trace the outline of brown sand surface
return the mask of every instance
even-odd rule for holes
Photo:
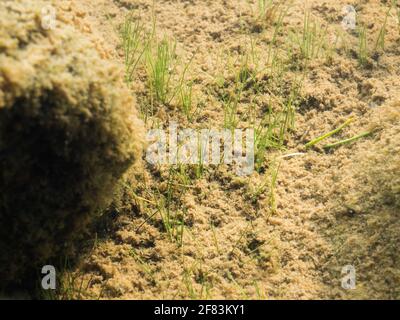
[[[262,165],[263,169],[247,177],[237,177],[229,167],[206,168],[203,174],[186,184],[179,172],[174,171],[174,184],[169,184],[170,168],[153,168],[145,163],[139,186],[126,184],[124,193],[110,210],[111,219],[77,266],[66,274],[66,278],[84,282],[84,289],[74,294],[81,298],[132,299],[307,299],[400,298],[400,202],[399,162],[400,140],[400,34],[394,12],[388,17],[385,41],[385,51],[369,58],[367,67],[360,67],[357,58],[358,37],[356,33],[341,30],[342,8],[351,3],[358,12],[358,20],[366,24],[369,44],[373,48],[383,22],[390,1],[303,1],[296,0],[284,3],[289,9],[276,41],[277,52],[283,57],[288,56],[291,31],[303,29],[304,8],[309,8],[314,17],[327,32],[328,39],[338,45],[329,59],[323,56],[312,59],[306,71],[289,66],[290,61],[282,59],[289,67],[285,69],[282,89],[267,87],[268,72],[261,71],[257,78],[263,89],[255,95],[251,88],[244,92],[238,107],[238,127],[244,127],[252,115],[258,120],[266,111],[266,104],[272,99],[274,105],[290,93],[290,85],[298,79],[302,79],[299,101],[296,105],[295,125],[286,139],[284,149],[268,151]],[[223,127],[224,117],[219,79],[229,88],[233,70],[238,69],[238,58],[253,49],[258,57],[249,64],[253,69],[256,61],[263,65],[274,31],[273,24],[256,21],[256,1],[198,0],[161,0],[157,1],[145,0],[73,0],[56,2],[60,18],[73,23],[92,38],[105,58],[124,63],[118,29],[128,12],[151,29],[153,7],[155,12],[157,37],[167,36],[176,39],[178,56],[188,62],[194,54],[187,76],[193,83],[195,103],[200,107],[193,120],[189,122],[175,104],[157,106],[153,117],[166,126],[169,121],[177,121],[182,128]],[[305,143],[336,128],[350,117],[355,118],[353,122],[338,134],[327,139],[327,144],[370,130],[372,134],[354,142],[326,151],[318,145],[309,149],[304,148]],[[184,217],[183,237],[177,240],[166,231],[162,213],[151,215],[161,193],[172,195],[168,208],[174,217]],[[137,76],[131,87],[141,109],[148,103],[145,72],[139,68]],[[342,269],[346,264],[356,267],[356,290],[345,290],[341,287]],[[275,190],[271,189],[271,173],[279,165]],[[260,184],[267,186],[255,201],[252,195]],[[293,153],[304,153],[293,157],[283,157]],[[344,34],[337,42],[337,33]],[[271,192],[277,203],[271,202]]]

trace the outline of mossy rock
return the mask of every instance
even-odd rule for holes
[[[122,176],[141,155],[143,136],[142,124],[137,118],[133,99],[121,80],[123,73],[118,67],[102,59],[90,41],[72,27],[58,21],[55,30],[43,30],[41,23],[41,11],[46,1],[1,1],[0,4],[0,241],[0,277],[3,286],[24,281],[46,264],[53,264],[60,257],[70,252],[73,241],[78,238],[92,220],[107,207]]]

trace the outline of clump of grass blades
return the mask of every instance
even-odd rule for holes
[[[385,50],[385,39],[387,31],[387,26],[388,18],[392,9],[392,5],[387,11],[384,21],[380,29],[377,40],[375,46],[375,50],[376,52],[379,48],[380,49],[383,51]]]
[[[280,106],[281,110],[273,110],[271,101],[269,104],[267,113],[259,124],[254,126],[255,138],[255,169],[259,172],[263,168],[265,156],[268,150],[279,150],[283,148],[289,132],[294,129],[295,123],[295,115],[296,105],[299,94],[299,88],[297,84],[292,87],[289,97],[285,103],[282,102]]]
[[[289,133],[295,126],[295,119],[296,107],[299,101],[301,86],[302,82],[297,79],[291,83],[289,92],[287,92],[287,83],[285,84],[283,80],[285,74],[286,68],[284,64],[277,56],[275,56],[270,67],[270,76],[267,82],[254,87],[254,92],[251,97],[252,101],[257,99],[258,96],[268,93],[269,97],[268,108],[260,122],[255,114],[255,107],[253,102],[251,102],[249,111],[250,121],[255,133],[255,169],[259,172],[263,168],[265,156],[268,150],[279,150],[283,148]]]
[[[152,33],[148,34],[143,24],[138,20],[135,21],[132,16],[128,15],[126,18],[121,30],[122,44],[124,52],[124,58],[125,66],[126,70],[125,75],[126,82],[132,82],[134,78],[135,72],[152,38]]]
[[[299,48],[301,59],[309,60],[320,57],[321,54],[327,45],[327,26],[325,29],[321,29],[321,26],[313,19],[310,11],[306,11],[304,17],[302,34],[292,33],[292,38]]]
[[[397,0],[395,0],[387,10],[384,21],[379,31],[373,50],[375,52],[381,51],[385,51],[385,40],[387,33],[387,27],[388,19],[394,6],[397,11],[399,26],[399,32],[400,30],[400,10],[397,6]],[[371,53],[368,45],[367,32],[365,25],[361,24],[358,30],[359,43],[358,46],[358,58],[360,66],[364,66],[368,65],[368,58],[370,57]]]
[[[196,114],[199,110],[199,105],[194,103],[193,94],[193,81],[186,81],[185,78],[186,73],[194,57],[194,54],[186,65],[181,76],[179,86],[178,86],[180,105],[182,110],[188,121],[191,122]]]
[[[149,221],[157,220],[158,216],[161,220],[162,226],[170,241],[176,243],[179,247],[183,247],[183,236],[185,231],[186,208],[181,206],[181,202],[182,198],[186,192],[191,186],[190,169],[188,165],[174,165],[169,167],[168,172],[168,176],[166,179],[166,186],[164,187],[145,188],[147,195],[143,197],[141,196],[135,195],[135,197],[142,210],[146,215],[145,221],[137,227],[137,231],[141,229],[143,225]]]
[[[196,281],[196,277],[194,273],[194,267],[189,268],[185,268],[183,275],[183,282],[187,290],[188,296],[189,294],[190,299],[195,300],[208,299],[212,296],[210,294],[211,284],[207,279],[208,275],[207,272],[201,272],[202,276]]]
[[[224,128],[232,130],[236,128],[239,122],[238,115],[237,117],[237,112],[239,101],[240,94],[238,94],[233,97],[228,97],[227,99],[223,101],[224,121]]]
[[[272,161],[269,166],[268,174],[265,175],[265,180],[258,186],[253,191],[251,195],[251,201],[255,201],[259,198],[261,194],[263,194],[268,191],[268,204],[270,211],[273,215],[277,211],[276,198],[275,191],[279,173],[280,167],[280,163],[276,163],[275,161]]]
[[[257,7],[257,20],[263,23],[273,24],[275,20],[277,13],[279,10],[280,5],[273,2],[275,1],[271,0],[258,0]]]
[[[278,119],[272,110],[271,104],[269,106],[269,110],[266,116],[255,129],[255,168],[258,172],[262,168],[267,151],[271,149],[280,149],[281,145],[279,137],[277,137],[276,132],[276,128],[278,128]]]
[[[358,33],[359,40],[358,47],[358,59],[359,63],[362,67],[366,65],[368,61],[369,53],[367,35],[366,29],[365,25],[361,25],[359,28]]]
[[[155,53],[151,47],[148,48],[146,56],[147,70],[150,92],[153,98],[164,104],[170,103],[175,94],[174,89],[172,87],[172,77],[177,65],[176,56],[176,43],[164,38],[162,41],[156,44]]]
[[[183,106],[188,112],[191,108],[191,86],[185,85],[185,77],[190,64],[193,58],[186,64],[183,67],[181,74],[178,74],[178,70],[181,62],[176,53],[176,42],[168,39],[165,37],[160,41],[155,40],[153,45],[148,46],[148,50],[146,50],[146,64],[147,68],[148,84],[152,100],[164,104],[170,104],[175,97],[180,93],[181,102],[185,105]]]
[[[287,84],[282,81],[286,70],[284,62],[278,56],[276,50],[271,50],[270,54],[271,58],[267,65],[262,66],[258,64],[259,56],[254,47],[254,42],[252,42],[250,52],[240,56],[231,67],[229,65],[224,69],[234,76],[228,78],[234,80],[228,83],[223,76],[216,78],[216,82],[219,88],[223,91],[219,93],[221,98],[224,115],[224,128],[232,130],[244,122],[248,122],[248,125],[254,129],[255,162],[255,168],[259,172],[263,169],[265,156],[268,150],[283,148],[289,132],[294,128],[295,120],[295,112],[298,101],[300,91],[301,83],[297,81],[291,85],[290,92],[286,92],[287,88]],[[270,100],[266,114],[262,117],[261,121],[258,120],[256,102],[261,95],[265,95],[266,91],[270,96]],[[248,110],[241,118],[238,112],[241,106],[242,100],[246,100],[250,99]],[[266,82],[261,80],[263,72],[270,69],[270,75]],[[284,100],[281,95],[287,96]],[[276,30],[281,27],[277,25]],[[278,94],[275,89],[279,90]],[[272,107],[273,103],[276,107]]]
[[[188,121],[192,121],[194,115],[197,109],[193,110],[193,84],[191,83],[185,83],[180,87],[180,91],[179,95],[180,99],[180,103],[182,110]]]
[[[280,31],[281,31],[283,24],[284,19],[288,13],[289,7],[288,5],[284,10],[281,11],[276,21],[273,35],[269,46],[268,53],[268,57],[267,61],[270,62],[271,60],[271,54],[273,47],[276,43]]]
[[[171,241],[176,241],[179,246],[183,246],[183,236],[185,228],[185,218],[186,210],[174,210],[173,206],[173,202],[175,198],[179,201],[180,197],[184,194],[190,182],[189,177],[186,171],[186,167],[182,165],[178,165],[177,167],[171,167],[169,170],[169,174],[167,184],[167,190],[165,195],[160,194],[161,201],[158,202],[158,207],[163,223],[165,229]]]
[[[222,103],[224,115],[224,128],[234,130],[237,126],[239,122],[238,114],[237,114],[241,98],[245,87],[247,82],[251,79],[252,75],[251,68],[248,63],[248,56],[243,57],[239,67],[237,69],[233,66],[230,71],[234,74],[232,86],[232,90],[224,92],[222,99]]]
[[[294,129],[295,123],[295,118],[296,104],[299,96],[299,92],[302,84],[294,83],[291,88],[288,98],[286,102],[283,106],[283,121],[281,121],[280,126],[279,137],[281,145],[285,142],[286,136],[289,130]]]

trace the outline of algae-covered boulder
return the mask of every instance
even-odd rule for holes
[[[130,166],[141,156],[142,126],[136,115],[132,98],[121,80],[122,73],[119,68],[101,59],[89,40],[72,27],[58,21],[55,29],[45,30],[42,24],[42,9],[49,1],[0,1],[0,237],[0,277],[3,286],[24,281],[35,272],[39,274],[43,265],[52,263],[67,253],[71,242],[79,236],[85,228],[110,202],[119,180]]]

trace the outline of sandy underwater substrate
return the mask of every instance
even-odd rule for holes
[[[171,1],[138,0],[53,1],[59,23],[89,42],[99,72],[86,57],[87,74],[83,68],[77,77],[85,80],[90,71],[94,78],[108,72],[113,74],[110,84],[104,79],[90,79],[105,86],[98,91],[108,99],[108,90],[122,90],[118,97],[136,97],[116,104],[122,109],[116,118],[109,114],[99,118],[107,135],[122,145],[110,151],[101,143],[92,156],[103,160],[108,156],[118,162],[118,155],[127,160],[117,174],[119,182],[108,188],[96,179],[98,170],[91,171],[90,190],[98,183],[115,195],[100,219],[81,243],[73,264],[63,272],[63,280],[57,298],[111,299],[400,299],[400,265],[399,256],[400,234],[400,21],[397,17],[400,7],[393,7],[387,19],[388,1],[353,1],[358,23],[366,26],[369,53],[364,64],[360,66],[359,33],[342,29],[343,9],[348,1],[302,1],[282,2],[277,11],[259,21],[256,1]],[[259,124],[271,108],[277,111],[290,98],[294,88],[299,88],[294,101],[293,126],[288,129],[281,148],[268,148],[255,173],[239,178],[230,166],[210,166],[201,171],[188,167],[153,166],[137,158],[140,147],[127,136],[142,137],[141,120],[147,130],[158,126],[165,129],[172,120],[184,128],[223,128],[226,123],[225,101],[236,94],[235,72],[246,82],[235,111],[238,128],[245,128],[254,121]],[[139,65],[132,82],[124,85],[124,52],[121,43],[120,28],[128,13],[150,31],[155,17],[156,37],[176,39],[176,55],[183,61],[177,70],[190,61],[186,79],[193,87],[193,103],[198,107],[189,120],[177,99],[152,105],[151,114],[144,114],[150,103],[146,64]],[[306,7],[323,31],[318,35],[325,39],[322,49],[305,64],[299,57],[296,30],[301,33]],[[4,42],[0,44],[0,110],[10,105],[4,80],[8,78],[4,61]],[[356,287],[348,291],[342,287],[342,267],[352,265],[356,272]],[[306,143],[338,127],[351,118],[352,122],[336,134],[310,148],[305,147]],[[355,136],[363,132],[370,132],[366,136],[350,143],[326,150],[322,146]],[[267,57],[271,42],[276,53],[280,74],[268,64]],[[136,128],[117,130],[131,114],[137,122]],[[376,45],[386,18],[384,49]],[[281,27],[275,36],[277,16],[287,9]],[[52,58],[59,62],[68,48]],[[103,71],[110,65],[114,67],[120,71]],[[27,43],[38,43],[33,36]],[[94,141],[87,139],[88,148]],[[246,74],[241,73],[246,62]],[[167,217],[172,228],[168,230]]]

